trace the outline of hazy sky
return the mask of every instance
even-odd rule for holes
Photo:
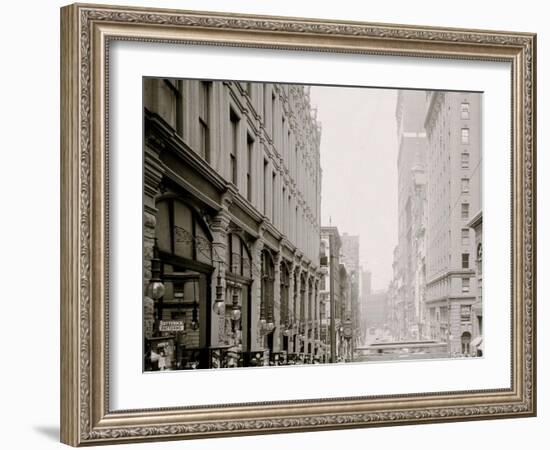
[[[372,272],[372,289],[386,289],[392,277],[393,249],[397,242],[397,144],[395,110],[397,94],[396,90],[312,86],[311,91],[312,106],[318,109],[318,119],[322,125],[321,152],[321,164],[323,173],[321,209],[323,226],[331,224],[338,227],[338,231],[360,236],[360,265]]]

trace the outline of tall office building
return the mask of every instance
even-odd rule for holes
[[[427,108],[425,125],[428,141],[428,163],[427,192],[428,204],[426,268],[426,300],[430,337],[447,341],[450,354],[475,354],[472,342],[474,335],[479,335],[479,328],[475,323],[477,319],[472,307],[478,298],[478,293],[481,289],[480,280],[476,276],[476,245],[480,244],[481,236],[480,221],[471,221],[477,217],[481,219],[481,95],[476,93],[429,92],[426,97]]]
[[[144,281],[147,294],[153,278],[160,288],[144,298],[145,347],[164,352],[172,368],[205,368],[227,363],[220,355],[227,348],[231,349],[232,364],[268,364],[298,351],[312,359],[322,351],[319,345],[319,261],[321,173],[320,164],[320,125],[311,106],[307,87],[297,85],[149,78],[144,80]]]

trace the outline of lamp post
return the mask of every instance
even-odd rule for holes
[[[159,257],[157,244],[157,240],[155,237],[153,248],[153,257],[151,260],[151,277],[147,289],[147,296],[151,298],[155,303],[155,316],[153,334],[158,336],[161,316],[161,306],[159,304],[165,292],[165,287],[162,281],[161,275],[162,269],[162,263]]]
[[[157,240],[156,237],[154,241],[153,252],[153,257],[151,260],[151,278],[148,287],[147,291],[147,295],[154,300],[158,300],[163,297],[165,292],[165,288],[161,278],[161,261],[158,254]]]
[[[232,301],[231,318],[235,326],[240,320],[242,315],[241,306],[239,303],[239,297],[238,290],[240,290],[240,285],[236,284],[235,285],[233,290]]]
[[[222,279],[220,271],[220,268],[218,268],[218,272],[216,284],[216,297],[213,306],[213,310],[215,314],[219,316],[223,314],[225,310],[224,288],[222,284]]]

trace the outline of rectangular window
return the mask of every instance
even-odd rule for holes
[[[283,233],[288,236],[287,226],[286,219],[287,216],[286,211],[286,189],[283,185],[282,192],[281,206],[282,210],[282,223]]]
[[[461,131],[461,143],[464,144],[469,144],[470,141],[469,128],[462,128]]]
[[[267,129],[268,112],[267,91],[267,86],[266,84],[262,84],[262,89],[263,97],[262,95],[263,113],[263,120],[265,129]]]
[[[251,202],[252,200],[252,185],[253,163],[253,153],[254,141],[252,137],[247,133],[247,168],[246,183],[246,187],[247,191],[246,192],[247,200]]]
[[[209,117],[209,106],[210,98],[211,82],[200,81],[199,86],[199,111],[200,147],[200,155],[208,162],[210,162],[210,140]]]
[[[276,177],[276,173],[272,171],[272,204],[271,219],[273,224],[275,224],[276,203]]]
[[[164,85],[167,87],[171,97],[171,110],[169,115],[173,122],[172,124],[180,137],[183,137],[183,101],[184,103],[183,94],[183,80],[169,79],[164,79]],[[167,119],[166,115],[161,114],[168,122],[172,121]]]
[[[288,204],[287,211],[287,226],[288,234],[290,237],[291,231],[291,197],[289,194],[288,199],[288,201],[287,206]]]
[[[460,314],[461,322],[469,322],[471,319],[471,305],[461,305],[460,308]]]
[[[462,193],[468,193],[469,191],[469,179],[467,178],[463,178],[461,181],[461,189]]]
[[[469,253],[463,253],[462,256],[462,268],[464,269],[468,269],[469,267]]]
[[[438,320],[440,322],[447,322],[448,320],[448,308],[446,307],[440,307],[440,312]]]
[[[461,230],[462,245],[464,246],[468,246],[470,242],[469,237],[469,229],[465,228]]]
[[[230,134],[231,132],[230,141],[230,180],[234,185],[238,186],[238,141],[239,119],[232,109],[230,111]]]
[[[264,187],[263,185],[264,190],[263,207],[263,211],[264,215],[267,215],[268,207],[268,161],[264,159],[264,174],[263,172],[264,178]]]
[[[461,156],[461,168],[464,169],[468,169],[469,167],[469,153],[462,153]]]
[[[462,278],[462,293],[466,293],[470,292],[470,279],[468,278]]]
[[[276,97],[274,93],[272,93],[271,102],[271,135],[273,142],[275,139],[275,126],[276,120],[275,122],[276,113],[275,115],[276,109]]]
[[[467,203],[462,203],[461,206],[461,218],[465,220],[467,220],[469,217],[469,204]]]
[[[470,117],[470,107],[469,103],[465,102],[464,101],[461,105],[460,114],[462,120],[468,120]]]

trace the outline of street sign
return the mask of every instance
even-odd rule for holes
[[[184,331],[184,322],[182,321],[175,320],[171,320],[169,321],[160,321],[159,331],[164,332],[173,332]]]

